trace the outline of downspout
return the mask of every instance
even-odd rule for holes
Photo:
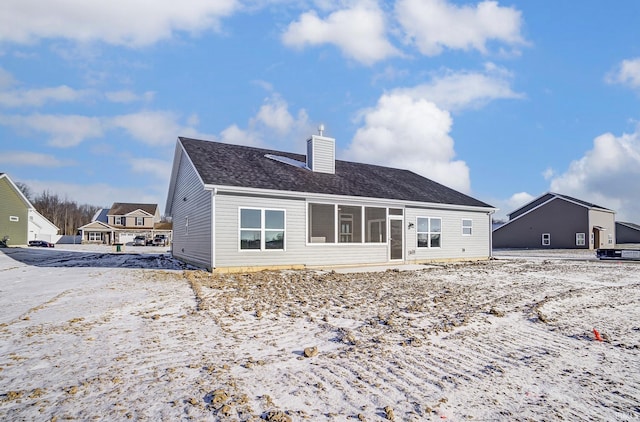
[[[493,251],[492,240],[493,231],[492,228],[492,217],[495,212],[493,210],[488,213],[489,219],[489,259],[493,258],[492,249]]]
[[[216,261],[215,259],[216,255],[216,251],[215,247],[216,243],[216,228],[215,230],[216,222],[215,214],[216,209],[215,205],[215,201],[217,193],[217,188],[213,188],[211,191],[211,241],[211,272],[215,269],[216,265]]]

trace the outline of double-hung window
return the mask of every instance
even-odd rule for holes
[[[239,229],[240,233],[240,250],[284,250],[285,240],[285,211],[281,210],[250,208],[240,208],[240,225]]]
[[[119,216],[115,216],[114,219],[114,225],[125,225],[125,217]]]
[[[136,217],[135,220],[135,225],[138,226],[143,226],[144,224],[144,217]]]
[[[102,233],[100,232],[88,232],[88,240],[91,241],[98,241],[102,240]]]
[[[471,236],[472,234],[473,220],[469,219],[463,219],[462,222],[462,235],[465,236]]]
[[[442,227],[441,218],[417,217],[417,248],[437,248],[441,247],[441,225]]]
[[[551,237],[550,233],[543,233],[542,236],[542,245],[545,246],[550,246],[551,242]]]
[[[585,233],[576,233],[576,246],[585,246],[585,239],[586,241]]]

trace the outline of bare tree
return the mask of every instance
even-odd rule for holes
[[[78,228],[91,222],[92,218],[101,207],[86,204],[80,205],[73,201],[66,198],[62,199],[56,194],[46,190],[37,196],[33,197],[31,190],[26,184],[20,182],[15,184],[23,193],[36,209],[40,213],[60,229],[60,234],[65,235],[75,235]]]

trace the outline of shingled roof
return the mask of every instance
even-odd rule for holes
[[[493,208],[492,206],[407,170],[336,160],[335,165],[335,174],[320,173],[269,158],[266,155],[284,157],[302,163],[307,162],[304,155],[244,146],[179,137],[179,140],[204,183],[208,185],[219,186],[245,187],[261,189],[374,198],[466,206]]]
[[[151,204],[129,203],[113,203],[113,204],[109,211],[108,210],[108,215],[125,215],[131,212],[135,211],[139,209],[148,213],[151,215],[155,215],[157,208],[157,204]]]

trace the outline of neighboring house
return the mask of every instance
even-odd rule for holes
[[[125,244],[133,241],[136,236],[144,236],[149,239],[159,234],[165,235],[170,242],[171,236],[171,223],[162,222],[157,204],[121,203],[114,203],[110,209],[99,210],[94,216],[92,222],[79,228],[82,233],[82,243],[98,243],[109,244],[120,243]]]
[[[632,223],[626,222],[616,222],[615,224],[616,242],[619,244],[626,244],[631,243],[640,244],[640,225]]]
[[[493,231],[493,248],[531,248],[584,249],[614,248],[616,243],[615,212],[600,206],[561,194],[550,192],[537,198],[508,215],[509,221]]]
[[[54,243],[61,237],[58,234],[59,229],[52,223],[38,212],[6,173],[0,173],[0,239],[9,236],[8,245],[27,245],[29,240],[46,240]]]
[[[210,270],[223,271],[396,263],[419,263],[439,260],[488,259],[491,254],[491,215],[497,209],[485,203],[406,170],[335,160],[335,139],[314,135],[307,142],[307,156],[303,155],[180,137],[177,141],[165,213],[173,218],[173,256],[181,260]]]

